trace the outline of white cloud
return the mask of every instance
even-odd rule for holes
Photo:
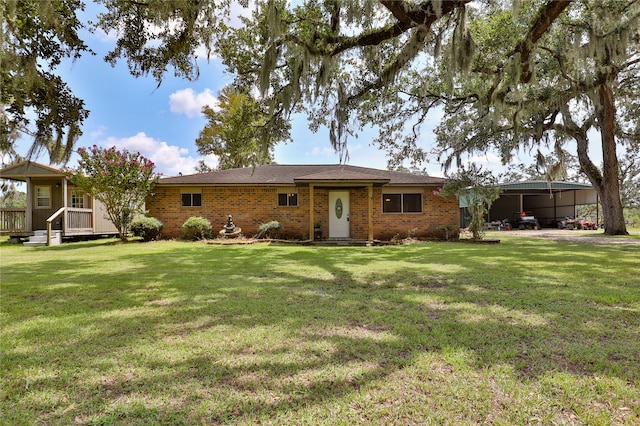
[[[118,31],[112,29],[107,33],[101,28],[96,28],[93,33],[96,38],[102,43],[115,44],[115,43],[119,37]]]
[[[106,126],[101,125],[93,131],[89,133],[89,137],[90,136],[92,140],[98,139],[104,135],[107,130],[108,130]]]
[[[256,7],[255,2],[251,0],[247,3],[247,7],[242,6],[239,1],[232,1],[230,4],[230,11],[229,20],[227,23],[230,27],[237,28],[241,27],[243,25],[240,17],[244,17],[248,18],[251,17],[251,13]]]
[[[174,176],[180,173],[187,174],[191,174],[195,172],[195,168],[198,164],[198,159],[189,155],[188,149],[168,144],[167,142],[158,140],[148,136],[143,132],[139,132],[134,136],[123,138],[110,137],[103,141],[102,145],[107,148],[114,146],[120,150],[126,149],[133,152],[140,152],[140,154],[154,162],[156,172],[161,173],[165,176]],[[209,156],[204,158],[205,163],[213,168],[217,163],[217,159],[213,156]]]
[[[209,88],[200,93],[195,93],[194,89],[188,88],[171,93],[169,97],[170,108],[171,112],[179,114],[182,113],[191,118],[197,117],[201,114],[202,108],[206,105],[216,109],[218,102],[216,98]]]
[[[320,157],[318,156],[327,157],[332,157],[332,158],[336,156],[336,153],[334,149],[327,145],[323,147],[315,146],[308,152],[306,152],[306,156],[309,157]]]
[[[348,150],[350,153],[354,153],[358,151],[360,151],[365,147],[361,144],[357,144],[355,145],[348,145]]]

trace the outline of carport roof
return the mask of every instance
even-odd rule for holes
[[[520,194],[525,195],[536,195],[551,191],[552,192],[557,192],[577,190],[596,190],[589,184],[579,183],[575,182],[557,181],[535,180],[529,180],[531,181],[512,182],[500,183],[498,185],[502,191],[502,195],[512,196]],[[463,208],[468,207],[464,199],[460,198],[460,207]]]
[[[558,181],[532,180],[530,181],[516,182],[500,183],[499,186],[503,191],[510,190],[563,190],[570,190],[591,189],[593,185],[573,182]]]

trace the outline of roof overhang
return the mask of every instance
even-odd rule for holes
[[[306,185],[313,184],[314,186],[333,187],[344,187],[367,186],[369,185],[380,186],[390,183],[390,178],[386,178],[376,175],[343,170],[338,171],[322,172],[294,178],[295,185]]]
[[[334,180],[314,180],[294,179],[296,186],[307,186],[312,184],[316,187],[364,187],[369,185],[376,186],[382,186],[388,184],[389,180],[380,179],[376,180],[373,179],[369,180],[342,180],[338,179]]]

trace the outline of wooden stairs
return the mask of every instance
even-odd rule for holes
[[[34,235],[29,237],[29,240],[23,243],[24,246],[33,247],[42,247],[47,245],[47,230],[35,230]],[[62,230],[51,230],[51,245],[60,245],[62,242]]]

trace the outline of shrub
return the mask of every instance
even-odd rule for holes
[[[148,241],[157,240],[159,237],[163,227],[163,223],[157,219],[153,217],[138,217],[131,222],[130,229],[134,236],[142,237],[144,241]]]
[[[203,217],[190,217],[183,223],[182,228],[183,228],[182,235],[183,238],[189,240],[197,240],[211,238],[212,234],[212,228],[211,224],[209,220]]]
[[[255,238],[272,238],[277,236],[277,231],[281,231],[283,228],[279,221],[271,221],[266,223],[259,225],[259,230],[258,234],[256,234]]]

